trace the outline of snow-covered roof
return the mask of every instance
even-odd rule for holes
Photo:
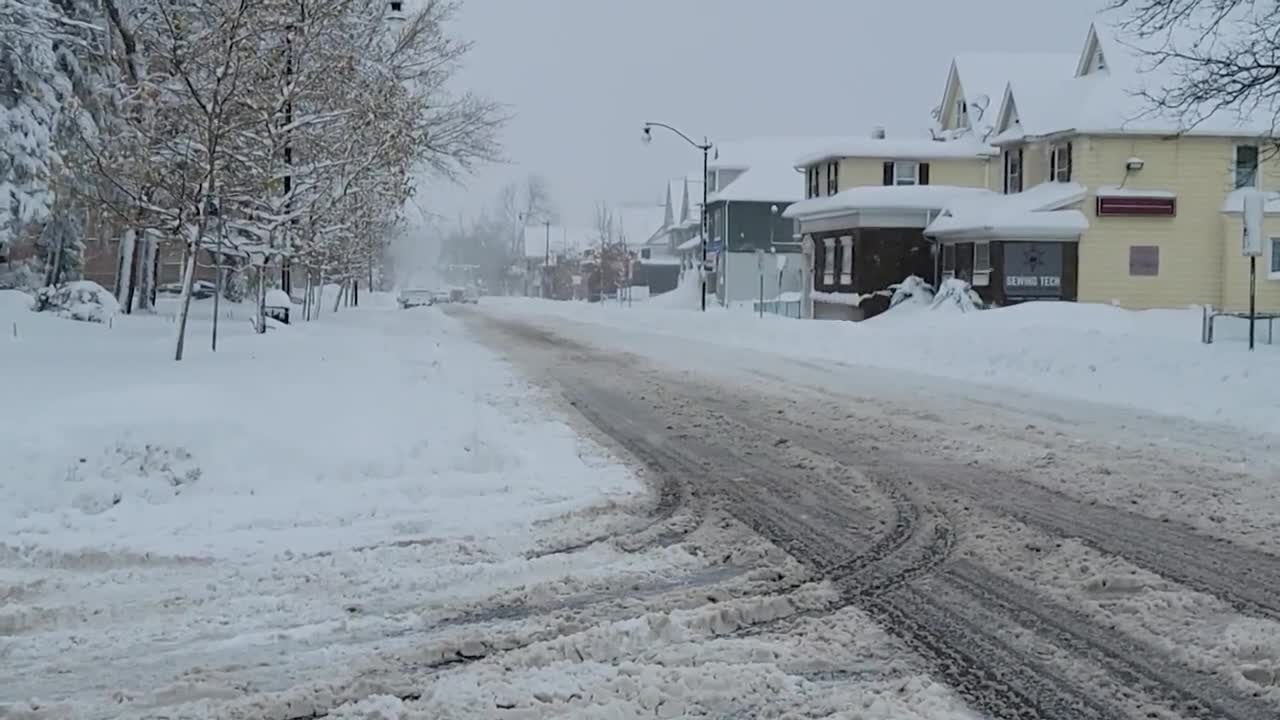
[[[1144,92],[1159,96],[1165,88],[1181,83],[1190,70],[1180,62],[1170,61],[1159,65],[1147,52],[1156,49],[1194,54],[1208,51],[1219,42],[1216,33],[1201,33],[1193,27],[1180,27],[1155,40],[1139,39],[1100,19],[1091,25],[1075,69],[1054,82],[1013,79],[1010,83],[1003,102],[1017,114],[1018,126],[1007,128],[991,141],[1001,143],[1067,132],[1090,133],[1184,134],[1252,137],[1271,134],[1276,110],[1269,105],[1246,109],[1202,107],[1195,113],[1199,122],[1190,128],[1186,118],[1154,109]],[[1002,119],[1009,110],[1001,110]],[[1099,53],[1103,62],[1098,66]]]
[[[818,143],[823,143],[823,138],[801,137],[773,137],[728,142],[717,144],[715,158],[709,162],[709,170],[737,170],[742,171],[736,178],[709,195],[709,202],[721,201],[756,202],[790,202],[801,199],[804,193],[804,177],[795,170],[793,159]]]
[[[638,247],[648,242],[655,234],[664,229],[665,219],[665,207],[661,204],[641,204],[639,205],[621,205],[614,212],[614,241],[623,241],[628,247]]]
[[[1087,195],[1086,187],[1077,183],[1045,182],[1019,193],[1005,195],[989,191],[958,197],[944,209],[925,230],[926,235],[933,237],[975,236],[980,237],[1050,237],[1067,239],[1077,237],[1088,229],[1088,222],[1083,213],[1070,207],[1081,202]]]
[[[1101,197],[1134,198],[1149,198],[1172,199],[1176,198],[1176,192],[1166,190],[1113,186],[1100,186],[1095,190],[1096,195]]]
[[[677,246],[677,250],[682,251],[686,251],[691,250],[700,246],[702,242],[702,237],[699,235],[689,239]]]
[[[928,136],[881,138],[866,136],[850,136],[841,138],[832,138],[821,141],[792,160],[795,167],[807,167],[827,160],[850,157],[919,160],[954,158],[976,158],[996,155],[998,150],[970,136],[948,141],[935,140]]]
[[[851,188],[831,196],[806,199],[791,205],[782,213],[785,218],[806,219],[832,214],[872,210],[941,210],[958,199],[979,194],[992,194],[988,189],[942,185],[916,185],[912,186],[863,186]]]
[[[1078,53],[1033,53],[971,52],[955,55],[952,65],[965,101],[970,123],[980,137],[991,134],[985,130],[995,128],[1000,107],[1007,87],[1010,83],[1039,82],[1054,84],[1057,80],[1069,76],[1075,69],[1078,59]]]

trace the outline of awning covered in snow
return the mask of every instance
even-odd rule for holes
[[[926,236],[942,241],[970,239],[1026,238],[1049,238],[1076,241],[1089,227],[1086,216],[1076,207],[1087,195],[1087,188],[1077,183],[1045,182],[1023,192],[1004,195],[992,193],[961,198],[948,205],[925,229]]]

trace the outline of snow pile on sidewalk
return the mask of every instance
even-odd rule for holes
[[[664,293],[650,297],[647,302],[648,306],[670,309],[697,310],[701,305],[701,285],[702,281],[696,269],[682,271],[678,286],[674,289]]]
[[[0,704],[33,698],[84,704],[67,716],[110,715],[113,701],[161,706],[195,698],[239,695],[245,687],[289,687],[297,676],[331,673],[418,625],[424,608],[472,602],[501,590],[548,578],[587,575],[618,558],[609,548],[532,563],[523,556],[541,536],[564,527],[549,521],[637,495],[641,487],[629,472],[547,413],[543,397],[493,355],[464,337],[456,321],[437,311],[349,310],[256,336],[247,325],[253,308],[225,302],[218,353],[208,351],[210,301],[196,301],[184,363],[171,361],[174,325],[165,315],[116,317],[112,326],[74,322],[29,310],[24,296],[0,292],[0,362],[10,380],[0,421],[0,667]]]
[[[979,312],[888,312],[864,323],[814,322],[733,312],[701,313],[676,312],[656,307],[604,308],[589,313],[571,305],[531,301],[494,302],[484,310],[535,320],[541,317],[577,321],[586,335],[591,324],[672,338],[676,345],[692,340],[832,363],[832,372],[855,372],[858,365],[933,375],[979,385],[1010,388],[1120,406],[1280,434],[1280,383],[1272,382],[1280,355],[1280,323],[1276,324],[1275,345],[1268,345],[1266,325],[1259,325],[1259,350],[1250,354],[1240,341],[1248,323],[1220,320],[1215,345],[1200,343],[1200,309],[1131,311],[1105,305],[1074,303],[1035,303]],[[661,344],[650,338],[645,347]]]

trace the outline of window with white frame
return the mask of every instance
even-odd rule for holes
[[[957,100],[956,111],[956,125],[959,127],[968,125],[968,111],[966,99],[961,98]]]
[[[989,242],[975,242],[973,246],[973,268],[972,285],[985,288],[989,283],[992,269],[991,265],[990,246]]]
[[[974,245],[973,267],[975,272],[990,272],[992,268],[991,266],[990,245],[988,242],[976,242]]]
[[[835,283],[836,249],[835,238],[826,238],[823,240],[824,246],[824,257],[823,280],[825,285],[830,286]]]
[[[1004,188],[1006,194],[1017,193],[1023,191],[1023,148],[1007,149],[1004,154],[1005,168],[1005,177]]]
[[[1280,278],[1280,237],[1272,237],[1269,242],[1270,248],[1269,274],[1274,278]]]
[[[919,163],[912,161],[896,161],[894,164],[893,184],[902,186],[919,184]]]
[[[840,262],[841,267],[840,274],[840,284],[845,285],[852,284],[853,280],[852,274],[853,270],[853,238],[850,236],[844,236],[840,238],[841,257]]]
[[[707,189],[708,193],[712,193],[717,192],[717,175],[716,171],[708,171],[706,179]]]
[[[1070,142],[1054,143],[1050,148],[1049,181],[1066,182],[1071,182],[1072,160],[1071,155],[1072,147]]]
[[[807,198],[819,197],[819,168],[817,165],[807,168]]]
[[[954,278],[956,266],[956,249],[954,244],[948,244],[942,246],[942,277],[944,280]]]
[[[1237,145],[1235,149],[1234,164],[1234,189],[1258,187],[1259,149],[1257,145]]]
[[[839,181],[839,161],[827,162],[827,196],[835,195],[838,191]]]

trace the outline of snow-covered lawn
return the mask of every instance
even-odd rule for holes
[[[129,702],[141,707],[290,687],[300,678],[330,677],[383,638],[412,631],[434,608],[462,607],[510,588],[571,575],[590,577],[596,567],[644,574],[651,557],[626,557],[606,547],[531,561],[524,554],[562,534],[581,510],[638,496],[642,486],[629,472],[548,412],[544,398],[491,353],[463,337],[455,321],[434,310],[355,309],[254,337],[242,308],[225,306],[218,354],[208,351],[209,303],[201,303],[188,339],[189,359],[178,365],[168,359],[174,326],[166,317],[116,317],[109,327],[28,312],[24,296],[4,291],[0,296],[0,368],[6,381],[0,425],[0,704],[34,698],[101,716],[114,715],[108,702]]]
[[[1241,340],[1248,324],[1240,320],[1220,319],[1213,346],[1200,343],[1201,310],[1194,309],[1135,312],[1104,305],[1073,303],[1033,303],[991,311],[965,313],[902,307],[863,323],[802,321],[714,307],[714,295],[705,315],[696,311],[699,291],[695,283],[686,283],[676,290],[627,307],[612,303],[593,304],[492,298],[485,305],[491,311],[532,320],[547,316],[729,346],[842,365],[892,369],[1114,405],[1228,425],[1260,432],[1280,434],[1280,383],[1274,382],[1280,361],[1280,322],[1276,322],[1274,344],[1267,344],[1266,324],[1259,325],[1259,348],[1251,354]]]

